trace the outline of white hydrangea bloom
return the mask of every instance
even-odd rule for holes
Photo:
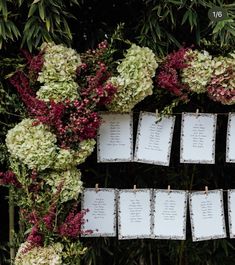
[[[55,102],[59,102],[63,101],[67,99],[74,100],[78,98],[78,84],[74,81],[68,81],[70,82],[65,81],[63,82],[54,82],[46,83],[45,85],[41,86],[39,90],[37,92],[37,96],[38,98],[47,102],[51,100],[54,100]]]
[[[75,164],[78,165],[84,162],[85,162],[86,158],[91,155],[94,150],[96,143],[97,142],[93,139],[88,139],[79,143],[79,150],[77,151],[70,151],[73,153]]]
[[[153,84],[152,79],[158,66],[154,53],[149,48],[145,47],[140,47],[134,44],[127,51],[126,56],[118,66],[117,69],[119,76],[111,78],[110,81],[112,83],[117,87],[117,92],[114,96],[114,98],[108,107],[110,111],[119,112],[129,112],[135,105],[141,101],[147,96],[152,94]]]
[[[187,63],[187,59],[185,63],[189,66],[185,68],[182,71],[182,82],[188,85],[189,86],[189,90],[196,93],[205,93],[207,89],[207,85],[210,81],[213,70],[213,64],[212,57],[209,53],[205,51],[201,52],[197,50],[191,50],[191,49],[186,52],[186,57],[190,58],[190,59]]]
[[[62,265],[62,255],[63,245],[59,243],[56,243],[52,245],[45,247],[34,247],[34,248],[27,251],[28,246],[29,248],[29,243],[25,241],[20,247],[16,256],[15,261],[15,265]]]
[[[81,180],[81,173],[78,169],[74,167],[66,171],[53,171],[43,177],[47,178],[46,179],[46,183],[52,187],[52,192],[55,193],[58,191],[58,187],[62,184],[61,192],[60,195],[60,199],[61,203],[71,200],[75,200],[78,199],[78,195],[82,192],[83,186],[82,187],[83,184]]]
[[[57,154],[56,147],[56,136],[49,131],[45,125],[40,124],[33,126],[34,119],[24,119],[12,129],[8,131],[6,138],[6,143],[8,150],[13,158],[19,159],[22,163],[26,165],[31,169],[43,170],[52,166],[55,160]]]
[[[69,81],[74,79],[76,75],[76,71],[77,67],[81,64],[81,59],[79,54],[73,49],[66,47],[62,45],[56,45],[52,43],[46,43],[48,44],[43,44],[41,49],[45,51],[44,58],[44,62],[42,70],[39,74],[38,81],[42,83],[46,83],[55,81],[60,82]]]

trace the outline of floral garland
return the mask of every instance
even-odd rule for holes
[[[0,184],[13,187],[15,203],[20,207],[20,220],[28,232],[24,242],[19,249],[15,261],[15,265],[30,264],[74,264],[73,260],[79,260],[85,249],[77,239],[80,234],[89,233],[93,231],[81,231],[81,225],[85,222],[84,217],[87,211],[78,211],[79,196],[83,189],[80,170],[76,167],[85,161],[92,153],[96,144],[95,140],[101,121],[98,111],[107,109],[114,112],[129,112],[141,101],[147,96],[153,94],[154,84],[159,91],[166,91],[171,93],[178,101],[173,101],[172,107],[176,106],[179,101],[189,101],[191,95],[206,93],[213,100],[228,105],[235,103],[235,71],[234,54],[224,57],[213,57],[204,51],[193,50],[189,48],[182,48],[168,55],[162,60],[156,73],[159,61],[150,49],[133,44],[127,51],[122,59],[116,63],[113,59],[112,51],[107,42],[101,42],[96,49],[79,54],[73,49],[51,43],[43,45],[37,56],[33,56],[24,51],[27,62],[24,71],[18,71],[10,78],[10,82],[17,90],[28,111],[28,116],[7,133],[6,143],[10,156],[10,164],[11,170],[0,174]]]
[[[11,171],[0,174],[1,184],[14,186],[15,194],[15,202],[20,208],[20,220],[26,227],[30,231],[25,242],[19,250],[15,261],[15,265],[26,264],[70,264],[74,260],[79,260],[84,250],[79,241],[73,242],[83,232],[89,233],[92,231],[81,231],[81,225],[84,221],[85,211],[79,211],[77,207],[79,200],[79,195],[83,190],[81,178],[81,172],[75,167],[84,162],[93,151],[95,146],[95,139],[100,122],[100,118],[97,112],[99,106],[103,106],[111,101],[116,90],[113,84],[106,82],[110,75],[102,58],[109,48],[105,45],[101,45],[85,62],[87,55],[83,56],[83,64],[80,56],[75,50],[51,43],[43,45],[38,55],[34,57],[24,51],[24,53],[28,61],[25,70],[16,72],[10,79],[11,84],[16,88],[29,113],[29,117],[24,119],[12,129],[8,131],[6,138],[6,144],[11,157]],[[91,59],[97,63],[87,65]],[[75,245],[76,249],[71,250]]]
[[[168,91],[180,101],[173,101],[171,106],[167,106],[165,109],[172,111],[172,107],[174,107],[182,100],[187,102],[190,100],[190,96],[194,94],[199,94],[208,93],[209,98],[224,105],[230,105],[235,104],[235,85],[234,81],[235,75],[235,66],[234,59],[235,55],[232,53],[227,57],[220,56],[216,57],[211,56],[208,52],[204,51],[193,50],[190,48],[180,48],[179,50],[171,53],[163,59],[160,65],[158,74],[156,76],[156,85],[162,90]]]
[[[17,90],[28,111],[28,116],[7,133],[6,143],[10,156],[10,164],[11,170],[0,174],[0,184],[13,187],[15,204],[20,207],[20,222],[29,231],[24,242],[19,249],[15,261],[15,265],[28,264],[74,264],[74,260],[79,260],[85,249],[77,239],[81,233],[89,233],[93,231],[81,231],[81,226],[84,222],[84,217],[87,211],[78,211],[79,195],[83,189],[81,178],[81,172],[76,168],[93,152],[95,145],[95,139],[101,120],[97,111],[105,106],[114,111],[129,111],[146,96],[152,93],[153,83],[152,78],[157,67],[155,56],[151,50],[133,45],[127,52],[125,57],[116,69],[112,57],[112,52],[107,42],[102,42],[96,50],[91,50],[79,55],[75,50],[51,43],[42,45],[38,55],[34,56],[24,51],[27,62],[24,71],[18,71],[10,78],[10,82]],[[112,77],[114,72],[120,75],[116,77]],[[122,80],[120,84],[117,80]]]

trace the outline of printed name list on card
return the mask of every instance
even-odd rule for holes
[[[198,241],[214,239],[225,238],[226,236],[226,232],[224,215],[223,196],[223,190],[214,190],[206,192],[205,191],[193,192],[189,194],[190,217],[191,223],[192,235],[193,241]]]
[[[172,191],[158,189],[153,191],[154,198],[153,207],[153,237],[157,239],[169,239],[186,240],[186,225],[187,203],[187,199],[188,193],[187,191],[171,190]]]
[[[229,224],[229,228],[230,238],[235,238],[235,189],[231,189],[233,190],[228,190],[228,210]]]
[[[149,189],[139,189],[135,190],[119,190],[118,201],[118,238],[121,239],[149,238],[151,237],[152,224],[151,205],[151,199],[152,191]]]
[[[215,160],[215,144],[216,126],[217,114],[209,114],[183,113],[182,117],[181,136],[180,163],[197,163],[210,164],[214,164]]]
[[[97,139],[97,162],[129,162],[133,160],[133,113],[123,114],[105,113],[101,113],[102,122],[98,132]]]
[[[235,163],[235,113],[229,113],[228,120],[227,132],[226,149],[226,162]]]
[[[170,160],[170,156],[172,140],[173,133],[175,121],[175,116],[156,117],[156,114],[152,113],[145,112],[141,112],[139,119],[137,135],[135,151],[134,160],[133,161],[159,165],[169,166]]]
[[[116,202],[117,190],[111,189],[100,188],[98,189],[88,188],[84,190],[82,197],[82,209],[88,209],[89,211],[84,218],[86,220],[82,227],[82,231],[92,230],[92,233],[88,233],[82,236],[97,237],[101,236],[106,237],[112,237],[116,236]]]

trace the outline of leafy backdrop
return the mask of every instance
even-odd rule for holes
[[[0,7],[0,74],[0,156],[1,170],[6,169],[8,165],[5,144],[6,131],[20,121],[25,112],[24,108],[15,92],[6,80],[6,76],[23,62],[17,54],[21,47],[33,51],[45,41],[53,41],[70,45],[80,51],[95,47],[102,40],[110,37],[119,23],[125,23],[123,32],[125,38],[142,45],[148,46],[159,56],[163,56],[175,49],[181,44],[192,45],[199,48],[205,48],[214,55],[225,54],[233,50],[235,31],[234,27],[235,5],[232,1],[181,0],[153,1],[119,1],[89,0],[85,1],[45,0],[28,1],[24,0],[0,0]],[[140,187],[165,188],[169,184],[176,189],[202,189],[208,184],[209,189],[218,188],[235,188],[234,174],[235,170],[234,164],[225,164],[225,140],[227,120],[227,116],[223,114],[234,110],[234,106],[226,106],[210,101],[203,95],[196,95],[186,104],[177,106],[173,112],[194,111],[197,107],[202,112],[221,113],[218,117],[216,153],[216,165],[185,165],[179,164],[179,147],[180,115],[177,115],[170,168],[133,163],[109,164],[97,164],[95,151],[81,167],[85,187],[94,187],[96,182],[102,187],[131,188],[135,184]],[[213,265],[222,264],[234,264],[234,241],[230,239],[192,243],[190,237],[190,225],[187,229],[189,239],[185,241],[142,240],[122,241],[104,238],[96,239],[82,239],[89,249],[82,264],[118,264],[123,265],[176,264],[180,265],[193,264]],[[0,259],[2,264],[7,264],[5,260],[9,252],[7,226],[8,228],[8,212],[6,196],[8,191],[1,187],[1,200],[0,241]],[[135,107],[135,131],[140,110],[155,111],[156,107],[161,110],[174,98],[169,98],[169,94],[161,95],[161,102],[158,90],[152,95]],[[213,23],[207,18],[208,9],[214,5],[221,6],[228,9],[228,18],[224,21]],[[119,48],[123,48],[123,42],[119,42]]]

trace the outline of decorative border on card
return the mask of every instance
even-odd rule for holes
[[[154,212],[153,214],[153,221],[152,238],[155,239],[161,239],[178,240],[186,240],[186,230],[187,212],[188,192],[189,191],[179,190],[170,190],[170,191],[163,189],[154,189],[153,192],[153,208],[152,206],[153,211],[155,211],[155,205],[156,197],[156,193],[168,193],[169,195],[169,191],[171,194],[171,192],[181,194],[183,193],[185,195],[184,202],[184,224],[183,229],[184,235],[183,237],[179,236],[166,236],[162,235],[158,236],[154,235],[154,225],[155,227],[154,218]]]
[[[117,209],[116,204],[117,206],[117,201],[118,189],[108,188],[99,188],[99,190],[97,191],[96,190],[95,188],[85,188],[82,194],[81,195],[81,209],[84,209],[84,195],[85,191],[91,191],[99,192],[106,191],[114,191],[114,207],[113,224],[113,229],[114,233],[96,233],[86,234],[82,234],[81,237],[116,237],[117,221]],[[84,224],[81,225],[82,230],[84,230]]]
[[[130,239],[137,239],[152,238],[153,220],[153,216],[152,209],[153,211],[152,204],[152,189],[147,189],[137,189],[136,190],[132,189],[126,189],[118,190],[117,200],[118,214],[118,238],[119,240]],[[120,208],[120,194],[123,193],[127,193],[125,192],[132,193],[145,192],[145,194],[148,190],[150,193],[150,217],[149,215],[150,221],[150,234],[146,234],[135,236],[122,236],[121,233],[121,226],[120,222],[121,218],[120,213],[121,213]]]
[[[166,116],[170,119],[172,119],[172,124],[170,136],[170,141],[169,143],[167,156],[168,160],[167,162],[157,161],[157,160],[139,159],[137,157],[137,151],[139,147],[139,139],[141,128],[141,123],[144,115],[147,116],[155,116],[156,118],[156,114],[149,112],[142,112],[141,110],[139,117],[138,127],[137,132],[136,143],[135,148],[134,157],[133,161],[136,162],[150,164],[166,166],[169,166],[170,162],[170,158],[172,143],[173,136],[175,123],[175,116]],[[161,118],[160,115],[159,118]],[[163,119],[165,117],[164,115]],[[157,122],[157,117],[156,120]]]
[[[190,192],[189,195],[189,200],[190,218],[192,234],[192,237],[194,242],[199,241],[208,240],[212,240],[217,239],[226,238],[226,230],[224,213],[223,194],[223,190],[221,189],[216,189],[218,190],[212,190],[207,192],[210,193],[220,193],[220,205],[221,213],[220,215],[222,220],[223,228],[223,234],[219,235],[211,236],[213,237],[208,236],[202,237],[195,237],[194,223],[193,219],[192,206],[192,195],[203,194],[206,196],[205,191]]]
[[[235,189],[231,189],[227,191],[228,208],[228,216],[229,228],[229,232],[230,238],[235,238],[235,234],[233,234],[232,229],[233,224],[232,223],[232,214],[231,199],[231,194],[234,193],[235,193]]]
[[[215,162],[215,150],[216,134],[216,130],[217,114],[203,113],[189,113],[183,112],[182,115],[181,127],[180,142],[180,163],[186,163],[205,164],[214,164]],[[213,136],[212,143],[213,141],[212,150],[212,160],[199,160],[183,159],[182,152],[184,147],[183,146],[183,137],[184,121],[184,117],[187,116],[191,116],[195,117],[200,116],[207,117],[211,117],[214,119],[213,130]]]
[[[99,112],[99,113],[102,119],[102,115],[130,115],[130,127],[131,133],[130,142],[131,150],[130,157],[126,159],[101,159],[100,152],[100,134],[98,130],[97,139],[97,161],[98,163],[113,162],[132,162],[133,160],[133,112],[126,113],[122,113],[108,112],[102,111],[104,112]]]
[[[226,162],[229,163],[235,163],[235,159],[230,159],[229,156],[230,141],[231,131],[231,126],[232,118],[235,118],[235,113],[231,113],[231,111],[228,116],[227,134],[226,139]]]

